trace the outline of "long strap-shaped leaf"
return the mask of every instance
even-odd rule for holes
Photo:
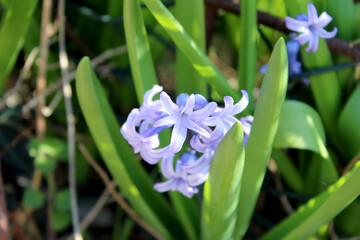
[[[237,122],[229,131],[225,136],[217,148],[211,163],[209,174],[209,178],[205,184],[202,206],[201,232],[203,240],[231,239],[233,236],[236,220],[240,189],[245,155],[243,139],[243,129],[241,123]]]
[[[95,142],[109,170],[119,186],[124,195],[134,207],[138,214],[143,217],[146,222],[161,234],[164,238],[169,239],[176,237],[185,237],[179,228],[179,224],[175,218],[168,204],[162,195],[153,190],[153,183],[134,155],[132,150],[127,143],[121,136],[119,130],[120,128],[112,111],[99,82],[91,66],[89,58],[85,57],[80,62],[77,69],[76,88],[79,102],[88,126]]]
[[[262,240],[279,239],[307,239],[321,227],[333,218],[360,195],[360,162],[358,161],[351,172],[350,172],[345,176],[339,179],[336,183],[332,185],[324,192],[315,198],[308,201],[308,203],[304,206],[299,208],[296,213],[293,214],[266,235]]]
[[[183,54],[185,54],[194,67],[202,77],[204,79],[222,96],[226,96],[227,95],[233,97],[236,101],[240,100],[240,94],[233,89],[227,82],[225,78],[221,73],[211,62],[204,53],[199,48],[196,44],[186,32],[182,26],[166,8],[160,0],[142,0],[157,20],[164,28],[178,47],[182,50]]]
[[[156,74],[151,56],[150,49],[143,19],[139,1],[137,0],[124,0],[124,26],[127,48],[128,46],[128,53],[131,66],[132,74],[136,90],[138,100],[140,104],[143,102],[143,98],[145,91],[151,89],[157,82]]]
[[[177,20],[181,23],[184,28],[196,43],[201,50],[205,52],[205,31],[204,0],[181,0],[176,2],[175,8]],[[176,56],[177,88],[177,93],[197,93],[201,94],[206,97],[207,93],[207,87],[206,82],[201,79],[201,75],[193,68],[191,61],[181,52],[181,48],[176,52]]]
[[[257,21],[256,0],[242,0],[241,3],[242,12],[240,25],[241,29],[241,42],[239,50],[239,54],[238,75],[240,88],[244,89],[248,92],[249,96],[249,103],[250,113],[253,109],[253,91],[255,83],[256,56],[256,43],[257,25]]]
[[[132,73],[139,104],[142,104],[145,91],[151,89],[153,85],[158,84],[150,51],[149,45],[139,0],[124,0],[124,23],[126,40]],[[174,206],[177,215],[183,227],[188,239],[197,239],[196,226],[192,223],[196,220],[195,213],[197,212],[190,210],[194,204],[195,206],[193,199],[187,199],[182,195],[175,192],[170,192],[169,194]],[[161,136],[161,142],[168,142],[163,139],[165,138],[170,138],[169,134]]]
[[[24,37],[28,28],[31,18],[37,3],[37,0],[14,0],[7,4],[7,9],[6,14],[2,23],[1,22],[0,37],[0,93],[2,92],[6,79],[12,68],[15,63],[17,57],[24,43]]]
[[[246,156],[240,195],[237,224],[236,226],[237,232],[234,239],[238,239],[244,235],[247,229],[262,183],[265,173],[267,165],[271,152],[273,142],[278,125],[280,114],[286,93],[288,77],[288,64],[286,48],[284,39],[280,38],[277,42],[272,53],[269,63],[260,91],[259,99],[254,114],[254,121],[252,125],[251,133],[248,140],[245,152]]]

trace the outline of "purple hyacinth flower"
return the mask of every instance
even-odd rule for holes
[[[211,102],[207,104],[202,108],[198,110],[194,111],[195,103],[195,97],[192,93],[190,96],[186,94],[180,94],[177,98],[177,104],[173,103],[169,96],[168,96],[166,92],[161,92],[160,96],[160,100],[165,111],[169,115],[160,119],[154,123],[153,127],[172,126],[173,127],[170,145],[170,149],[172,153],[176,153],[180,151],[185,140],[187,135],[187,130],[189,129],[203,136],[210,137],[209,131],[204,128],[200,122],[206,118],[213,113],[217,106],[216,102]]]
[[[164,158],[161,163],[161,170],[164,176],[170,180],[161,183],[157,183],[154,185],[154,189],[160,192],[173,191],[177,191],[190,198],[196,193],[198,192],[197,185],[201,184],[207,180],[208,176],[208,172],[209,168],[204,169],[202,172],[195,174],[190,174],[183,170],[183,166],[193,163],[197,158],[195,154],[187,152],[181,155],[179,160],[176,161],[175,172],[173,166],[173,161],[174,155],[170,155]]]
[[[140,127],[142,129],[147,128],[150,124],[154,124],[161,116],[164,112],[162,105],[160,101],[161,100],[153,100],[154,96],[162,91],[163,89],[162,87],[158,85],[154,85],[151,89],[145,92],[143,103],[140,108],[140,113],[138,117],[139,121],[143,121]]]
[[[306,20],[302,17],[299,19],[294,19],[290,17],[285,17],[285,22],[288,29],[302,33],[294,39],[302,45],[309,41],[308,46],[305,51],[312,52],[316,52],[318,48],[319,41],[319,37],[326,39],[333,38],[337,33],[337,28],[335,27],[331,32],[327,32],[324,28],[326,26],[332,21],[332,17],[324,11],[318,18],[317,10],[313,4],[309,3],[308,6],[308,16]]]
[[[226,95],[224,98],[225,107],[223,108],[218,107],[211,116],[203,121],[203,123],[209,126],[214,126],[215,128],[211,134],[211,139],[217,139],[223,137],[228,130],[238,121],[234,116],[242,112],[247,106],[249,102],[249,98],[247,93],[245,90],[241,90],[243,96],[239,102],[234,105],[234,101],[232,97]]]
[[[142,132],[138,133],[135,128],[138,127],[139,121],[138,117],[139,115],[139,109],[133,109],[129,115],[126,121],[122,126],[120,131],[123,136],[133,148],[135,153],[140,153],[143,159],[150,164],[156,164],[163,156],[166,151],[169,149],[166,147],[159,149],[154,149],[159,147],[159,142],[158,133],[164,129],[162,128],[155,128],[151,126]]]

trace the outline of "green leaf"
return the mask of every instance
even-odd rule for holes
[[[175,43],[178,48],[185,54],[189,61],[191,61],[192,65],[198,72],[202,77],[205,80],[211,85],[213,89],[217,91],[222,97],[227,95],[233,97],[235,101],[240,100],[240,94],[233,89],[228,83],[225,77],[221,73],[211,62],[204,53],[191,38],[186,32],[183,27],[165,7],[161,1],[157,0],[142,0],[160,24],[167,32]]]
[[[284,105],[280,115],[280,120],[278,130],[275,137],[274,144],[274,148],[293,148],[313,151],[319,154],[324,158],[328,158],[328,153],[325,144],[325,134],[321,119],[316,111],[307,104],[297,101],[291,101],[289,100],[284,102]]]
[[[5,82],[15,63],[19,53],[24,43],[24,37],[26,34],[33,13],[38,1],[36,0],[13,0],[7,4],[6,14],[1,24],[0,33],[0,93],[2,93]]]
[[[135,156],[133,151],[119,132],[120,128],[107,100],[100,84],[91,66],[89,58],[85,57],[80,62],[77,69],[76,86],[78,99],[86,121],[97,147],[105,162],[112,176],[118,184],[123,194],[132,205],[137,213],[151,226],[167,239],[171,239],[175,236],[183,237],[183,232],[164,197],[153,189],[153,182],[148,175]]]
[[[254,115],[254,120],[249,138],[247,144],[245,152],[246,157],[243,175],[243,179],[245,179],[242,183],[239,202],[238,215],[236,226],[237,231],[235,235],[235,239],[241,238],[245,233],[248,227],[257,199],[265,173],[268,161],[271,153],[273,141],[277,130],[280,114],[286,93],[288,77],[288,63],[286,47],[284,39],[280,38],[276,44],[270,59],[268,67],[261,86],[260,93]]]
[[[360,162],[358,162],[348,174],[341,178],[324,192],[316,197],[308,201],[306,205],[301,207],[293,214],[278,225],[263,237],[262,240],[279,239],[307,239],[325,224],[332,219],[359,196],[360,192],[360,168]]]
[[[28,146],[29,154],[30,156],[35,157],[39,155],[40,153],[54,159],[67,159],[68,155],[67,150],[67,143],[64,141],[60,139],[56,138],[46,138],[44,139],[34,139],[30,142]]]
[[[37,155],[34,160],[34,164],[35,168],[39,170],[44,174],[51,173],[49,172],[53,171],[56,165],[56,162],[54,158],[50,157],[40,153],[40,154]]]
[[[205,52],[205,18],[204,1],[184,0],[176,1],[175,8],[176,15],[177,20],[181,23],[185,30],[198,46],[200,50]],[[207,95],[207,87],[206,83],[198,73],[193,67],[190,60],[182,52],[180,48],[176,53],[176,73],[177,77],[176,79],[177,87],[176,89],[178,94],[183,93],[197,93],[201,94],[206,97]]]
[[[337,180],[338,176],[336,168],[332,161],[325,145],[325,132],[320,117],[315,110],[306,104],[296,101],[285,101],[280,117],[279,127],[274,140],[274,148],[291,148],[309,150],[319,154],[323,158],[313,158],[312,161],[316,161],[319,163],[315,163],[311,166],[318,168],[315,172],[317,172],[316,177],[327,184],[331,184]],[[312,182],[312,186],[317,185]],[[288,170],[284,169],[283,172]],[[289,175],[289,172],[285,173]]]
[[[339,120],[339,132],[344,143],[345,148],[346,146],[348,157],[351,158],[356,154],[360,152],[360,130],[359,126],[360,118],[360,110],[359,106],[360,100],[360,84],[352,94],[342,111]]]
[[[151,56],[150,49],[141,10],[139,0],[124,0],[124,26],[126,41],[131,68],[134,82],[139,103],[142,103],[143,101],[144,92],[151,89],[153,85],[157,84],[157,80],[156,75]]]
[[[52,216],[52,226],[54,230],[59,231],[63,230],[69,226],[71,222],[71,216],[69,212],[61,212],[55,211]]]
[[[237,122],[224,137],[218,146],[212,160],[209,173],[209,177],[205,184],[202,206],[201,232],[203,240],[232,239],[235,227],[241,182],[245,155],[243,137],[243,129],[241,123]]]
[[[242,12],[240,25],[241,29],[241,42],[239,50],[238,76],[240,89],[244,89],[248,92],[249,96],[249,111],[252,112],[253,108],[253,91],[255,84],[256,58],[256,49],[257,45],[256,41],[257,31],[257,19],[256,0],[242,0],[241,3]]]
[[[60,191],[56,193],[55,200],[55,209],[59,211],[69,211],[71,210],[70,195],[70,191],[67,189]]]
[[[24,207],[30,209],[34,209],[32,210],[39,208],[43,206],[45,202],[45,198],[43,194],[39,191],[32,188],[26,188],[23,198],[24,200]]]

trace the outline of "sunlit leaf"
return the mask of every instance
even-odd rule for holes
[[[268,68],[261,86],[259,98],[254,115],[254,120],[249,138],[247,144],[245,152],[245,162],[243,178],[247,180],[242,182],[240,196],[236,228],[235,238],[238,239],[244,235],[248,227],[252,213],[254,209],[265,173],[267,164],[270,157],[273,142],[279,122],[280,114],[286,93],[288,78],[288,64],[287,53],[284,39],[280,38],[275,46],[269,62]]]
[[[332,219],[359,196],[360,192],[360,168],[360,161],[354,167],[352,171],[340,179],[321,194],[314,198],[309,200],[307,204],[301,207],[293,214],[278,225],[261,239],[263,240],[278,239],[306,239],[316,232],[321,227]]]
[[[235,227],[241,182],[245,155],[243,139],[243,131],[241,123],[237,122],[224,137],[218,146],[213,157],[209,173],[209,178],[205,184],[202,206],[201,232],[203,240],[232,239]]]

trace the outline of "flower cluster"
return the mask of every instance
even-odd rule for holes
[[[313,4],[309,3],[308,6],[308,15],[300,14],[294,19],[290,17],[286,17],[285,21],[287,28],[293,31],[302,33],[295,38],[296,42],[297,41],[302,45],[309,41],[308,48],[307,46],[306,51],[311,52],[316,52],[318,48],[319,41],[319,37],[326,39],[333,38],[337,33],[337,28],[335,27],[331,32],[327,32],[324,28],[326,26],[332,21],[332,17],[324,11],[318,18],[317,10]]]
[[[178,191],[190,198],[194,194],[198,192],[197,186],[201,184],[207,180],[210,163],[216,148],[219,143],[228,130],[239,120],[233,117],[243,111],[248,105],[248,95],[246,91],[242,90],[243,96],[239,102],[235,104],[233,99],[228,96],[224,97],[225,108],[218,107],[215,102],[208,102],[202,95],[196,94],[187,95],[183,93],[178,96],[175,104],[170,98],[166,92],[162,91],[162,87],[155,85],[152,89],[146,92],[144,96],[144,101],[142,105],[139,109],[133,109],[128,116],[120,131],[123,136],[133,148],[135,153],[139,153],[144,160],[150,164],[157,164],[161,159],[161,171],[164,177],[168,179],[167,181],[155,184],[154,189],[160,192],[171,191]],[[172,127],[172,131],[170,145],[160,148],[159,134],[162,130]],[[248,116],[240,119],[244,130],[244,142],[245,144],[250,133],[253,116]],[[180,152],[187,137],[190,137],[189,151],[182,154],[175,163],[175,170],[174,167],[174,159],[176,154]],[[154,96],[160,93],[160,100],[153,100]]]

